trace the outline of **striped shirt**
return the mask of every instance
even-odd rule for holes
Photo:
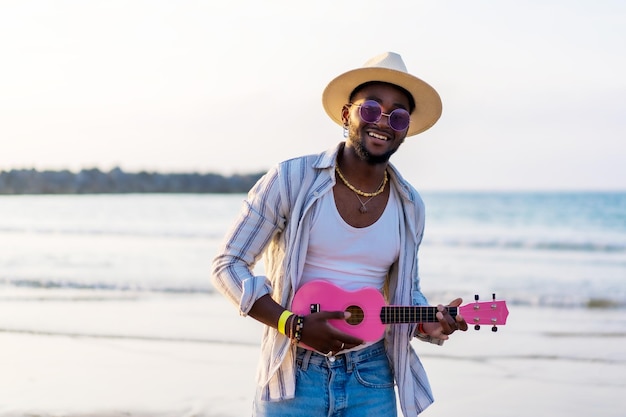
[[[284,307],[289,308],[304,268],[311,220],[315,213],[318,198],[331,191],[335,183],[334,171],[337,154],[344,144],[340,144],[320,154],[305,156],[284,161],[266,173],[249,192],[239,215],[224,241],[212,264],[212,280],[214,287],[235,304],[242,315],[247,315],[256,300],[267,294]],[[424,204],[417,192],[390,163],[390,183],[400,197],[398,208],[402,224],[400,228],[400,254],[397,262],[392,265],[387,277],[386,298],[394,305],[428,305],[427,301],[420,289],[417,252],[422,239],[424,227]],[[405,416],[413,416],[420,413],[434,401],[426,373],[410,343],[416,332],[416,324],[396,324],[388,327],[385,336],[386,349],[392,364],[401,408]],[[264,326],[261,344],[261,356],[257,372],[257,382],[263,391],[262,399],[272,401],[294,398],[295,392],[295,347],[288,338],[269,326]],[[254,267],[262,259],[265,275],[254,275]]]

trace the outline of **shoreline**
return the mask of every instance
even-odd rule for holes
[[[233,417],[250,414],[262,326],[249,318],[240,317],[233,306],[218,295],[142,295],[137,297],[92,300],[61,298],[44,301],[3,299],[0,305],[0,417],[83,417],[162,416]],[[626,314],[624,310],[575,310],[509,306],[510,314],[507,324],[494,333],[488,328],[455,335],[441,347],[417,341],[412,342],[428,373],[436,401],[422,416],[441,417],[461,413],[486,417],[519,417],[536,414],[564,417],[599,415],[606,417],[621,417],[626,406],[622,393],[626,386]]]

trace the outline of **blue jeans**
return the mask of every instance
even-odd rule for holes
[[[274,402],[262,401],[257,393],[254,403],[253,416],[260,417],[397,417],[397,413],[393,374],[385,352],[384,343],[381,341],[362,350],[336,356],[334,361],[324,356],[306,349],[298,348],[297,357],[296,393],[294,399]]]

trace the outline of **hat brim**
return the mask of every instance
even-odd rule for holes
[[[369,67],[351,70],[340,75],[331,81],[324,90],[322,97],[323,107],[330,118],[336,123],[343,127],[343,122],[341,117],[343,106],[348,103],[349,96],[357,86],[367,82],[378,81],[393,84],[403,88],[412,94],[416,106],[412,114],[407,136],[412,136],[423,132],[433,126],[441,116],[442,110],[441,98],[434,88],[422,80],[410,74],[392,69],[377,67]]]

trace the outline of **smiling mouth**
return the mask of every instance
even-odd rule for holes
[[[391,140],[388,137],[374,132],[367,132],[368,136],[369,136],[376,139],[386,141]]]

